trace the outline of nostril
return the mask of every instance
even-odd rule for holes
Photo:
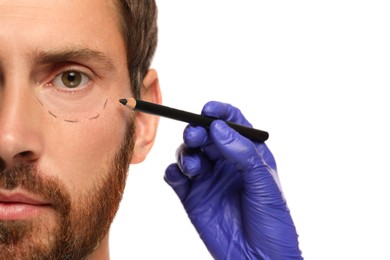
[[[6,169],[6,165],[5,161],[1,158],[0,159],[0,172],[4,171]]]
[[[23,164],[30,163],[36,159],[34,153],[30,151],[25,151],[17,154],[14,158],[14,162],[16,165],[21,164]]]
[[[14,161],[18,164],[23,163],[28,163],[34,160],[35,158],[34,153],[30,151],[25,151],[17,154],[16,157],[14,157],[16,161]]]
[[[19,153],[19,156],[23,158],[29,157],[32,153],[30,151],[27,151]]]
[[[30,151],[24,151],[26,152],[21,152],[19,153],[11,160],[9,162],[0,157],[0,174],[6,170],[8,168],[17,167],[15,166],[21,165],[25,165],[33,163],[37,158],[36,157],[34,153]]]

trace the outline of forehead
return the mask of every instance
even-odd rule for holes
[[[31,45],[41,46],[70,45],[92,45],[95,49],[122,39],[118,23],[118,15],[116,1],[112,0],[0,0],[0,44],[6,42],[21,45],[21,42],[26,42]]]
[[[95,18],[99,16],[102,18],[106,15],[111,16],[116,13],[116,0],[0,0],[0,16],[5,17],[11,17],[25,19],[43,20],[46,19],[50,20],[55,18],[60,19],[85,19],[88,21],[90,17]]]

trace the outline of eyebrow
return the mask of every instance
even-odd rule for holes
[[[92,62],[97,63],[105,69],[112,70],[114,67],[113,61],[107,56],[103,53],[98,51],[86,48],[72,48],[70,49],[59,50],[45,51],[38,51],[34,52],[31,59],[33,63],[40,64],[54,64],[66,61],[75,61],[75,62],[79,61]]]

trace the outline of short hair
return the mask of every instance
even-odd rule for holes
[[[139,98],[143,79],[151,65],[157,45],[157,36],[158,32],[157,19],[157,8],[155,0],[115,0],[117,1],[120,14],[119,21],[126,47],[127,63],[131,84],[131,89],[135,98]]]

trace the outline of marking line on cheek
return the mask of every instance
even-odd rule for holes
[[[50,111],[48,111],[49,114],[55,118],[58,118],[55,114]]]
[[[74,120],[69,120],[65,119],[64,122],[71,123],[77,123],[80,121]]]
[[[38,97],[37,99],[38,101],[41,105],[42,106],[44,106],[40,99]]]
[[[70,123],[78,123],[90,121],[98,119],[101,115],[101,113],[98,113],[96,110],[96,114],[92,116],[85,118],[83,119],[85,120],[71,119],[67,119],[62,116],[61,117],[54,113],[50,110],[47,110],[47,112],[50,116],[54,118],[63,120],[63,122]],[[106,98],[101,108],[102,112],[103,111],[107,109],[108,102],[108,98]],[[46,107],[42,101],[38,98],[37,99],[37,100],[42,107]]]
[[[89,120],[93,120],[98,118],[100,115],[101,114],[98,114],[93,117],[89,118]]]

